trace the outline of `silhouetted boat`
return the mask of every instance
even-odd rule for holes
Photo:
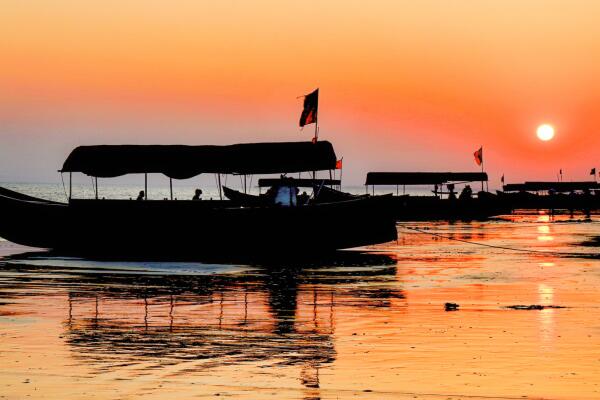
[[[0,187],[0,196],[3,196],[8,197],[14,199],[30,201],[53,204],[60,204],[49,200],[43,199],[42,199],[31,196],[17,192],[3,187]]]
[[[329,179],[297,179],[284,177],[276,179],[259,179],[259,188],[269,187],[272,193],[273,189],[283,185],[292,186],[296,188],[308,188],[311,194],[305,194],[304,203],[328,203],[360,199],[368,196],[366,195],[357,195],[340,191],[331,187],[335,185],[339,187],[341,181]],[[268,192],[257,195],[248,194],[225,186],[223,186],[223,194],[234,203],[240,205],[249,206],[266,205],[273,202],[272,196]],[[300,198],[304,197],[301,194]]]
[[[251,252],[286,253],[292,251],[323,252],[395,240],[397,236],[395,223],[386,206],[391,197],[362,198],[330,203],[299,205],[290,197],[289,204],[246,206],[242,207],[225,200],[138,200],[73,199],[71,195],[68,203],[51,203],[38,199],[25,199],[9,193],[0,197],[0,208],[4,216],[0,224],[0,237],[24,245],[54,249],[66,252],[90,254],[148,254],[165,255],[202,254],[218,252],[240,253]],[[335,168],[336,157],[331,143],[323,141],[315,144],[308,142],[243,144],[228,146],[86,146],[76,148],[65,161],[61,172],[80,172],[93,177],[114,177],[132,173],[162,173],[171,178],[184,179],[205,173],[226,174],[262,174],[325,170]]]
[[[453,185],[474,182],[486,182],[488,178],[486,173],[482,172],[368,172],[365,184],[368,191],[368,186],[372,186],[374,192],[374,186],[396,186],[396,195],[389,204],[396,219],[400,221],[441,219],[448,220],[462,220],[483,219],[510,212],[510,208],[503,204],[496,195],[485,191],[478,192],[476,196],[472,196],[472,192],[462,193],[457,197]],[[400,188],[412,185],[434,185],[433,196],[417,196],[400,194]]]
[[[499,198],[511,209],[519,209],[580,210],[588,211],[600,209],[600,184],[594,181],[569,182],[543,181],[529,181],[522,183],[507,184],[503,186],[503,191],[498,191]]]

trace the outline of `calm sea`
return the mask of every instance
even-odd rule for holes
[[[65,202],[68,196],[68,180],[65,180],[64,188],[62,182],[52,183],[14,183],[8,182],[0,183],[0,186],[33,196],[55,201]],[[143,180],[135,184],[131,183],[113,184],[106,180],[99,184],[99,197],[109,199],[135,199],[140,191],[144,189]],[[173,192],[174,198],[181,199],[191,199],[197,187],[203,191],[203,199],[219,199],[219,192],[216,185],[199,184],[195,186],[190,184],[184,184],[174,181]],[[395,193],[404,194],[431,194],[432,187],[426,186],[408,187],[404,191],[402,187],[383,186],[375,189],[375,194]],[[94,186],[91,180],[85,183],[79,182],[73,184],[73,198],[94,198]],[[168,183],[160,185],[148,184],[148,199],[163,199],[171,197]],[[367,189],[363,186],[344,186],[341,190],[356,194],[365,194]],[[233,189],[243,191],[240,180],[232,178],[228,181],[222,182]],[[249,193],[258,194],[261,190],[254,184],[249,186]],[[373,193],[370,187],[368,193]],[[309,195],[312,190],[307,189]]]

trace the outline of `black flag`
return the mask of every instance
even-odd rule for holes
[[[319,89],[316,90],[309,94],[304,97],[304,107],[299,122],[299,126],[302,127],[309,124],[317,122],[318,104],[318,99]]]

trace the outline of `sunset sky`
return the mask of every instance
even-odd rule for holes
[[[472,153],[483,144],[485,164],[494,188],[504,172],[507,181],[554,179],[559,168],[563,168],[565,180],[588,180],[590,168],[600,166],[600,1],[426,1],[198,1],[61,0],[49,1],[3,0],[0,17],[0,181],[57,181],[56,171],[74,146],[86,144],[156,143],[223,144],[238,142],[311,140],[312,124],[301,131],[297,126],[303,100],[296,97],[320,87],[320,138],[332,141],[339,157],[344,156],[344,176],[346,184],[362,184],[367,171],[384,170],[412,171],[477,170]],[[544,143],[535,137],[536,127],[545,122],[556,127],[556,138]]]

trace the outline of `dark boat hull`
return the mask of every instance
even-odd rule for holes
[[[143,201],[121,200],[74,200],[68,204],[51,204],[35,201],[26,201],[0,195],[0,207],[3,217],[0,223],[0,237],[24,245],[54,249],[58,251],[77,254],[170,255],[176,256],[218,253],[238,254],[260,252],[273,254],[293,251],[304,255],[317,252],[324,252],[373,244],[395,240],[397,236],[394,219],[389,213],[389,197],[379,197],[335,203],[296,207],[232,207],[229,202],[211,201]]]
[[[388,208],[387,213],[398,221],[445,220],[480,220],[499,215],[510,213],[511,209],[509,205],[501,201],[500,197],[490,193],[487,193],[480,198],[475,198],[460,200],[441,199],[433,196],[398,196],[386,195],[386,201],[380,205]],[[315,188],[318,192],[316,203],[331,203],[370,198],[370,195],[356,195],[343,192],[327,187]],[[236,205],[251,206],[267,203],[267,199],[262,196],[251,195],[242,193],[226,187],[225,195]]]
[[[395,217],[397,221],[443,220],[482,220],[495,216],[510,213],[511,209],[500,201],[496,196],[490,195],[489,197],[458,200],[442,199],[431,196],[394,196],[395,205],[393,207]]]
[[[225,186],[223,186],[223,192],[226,197],[236,205],[249,206],[266,206],[273,203],[273,199],[269,200],[265,195],[254,195],[243,193]],[[320,187],[313,187],[316,194],[316,199],[311,201],[314,203],[330,203],[354,200],[368,197],[368,195],[356,195],[340,191],[326,186]]]
[[[505,205],[512,209],[566,210],[580,210],[587,211],[600,210],[600,195],[568,194],[540,195],[526,192],[517,193],[498,192],[498,196]]]

